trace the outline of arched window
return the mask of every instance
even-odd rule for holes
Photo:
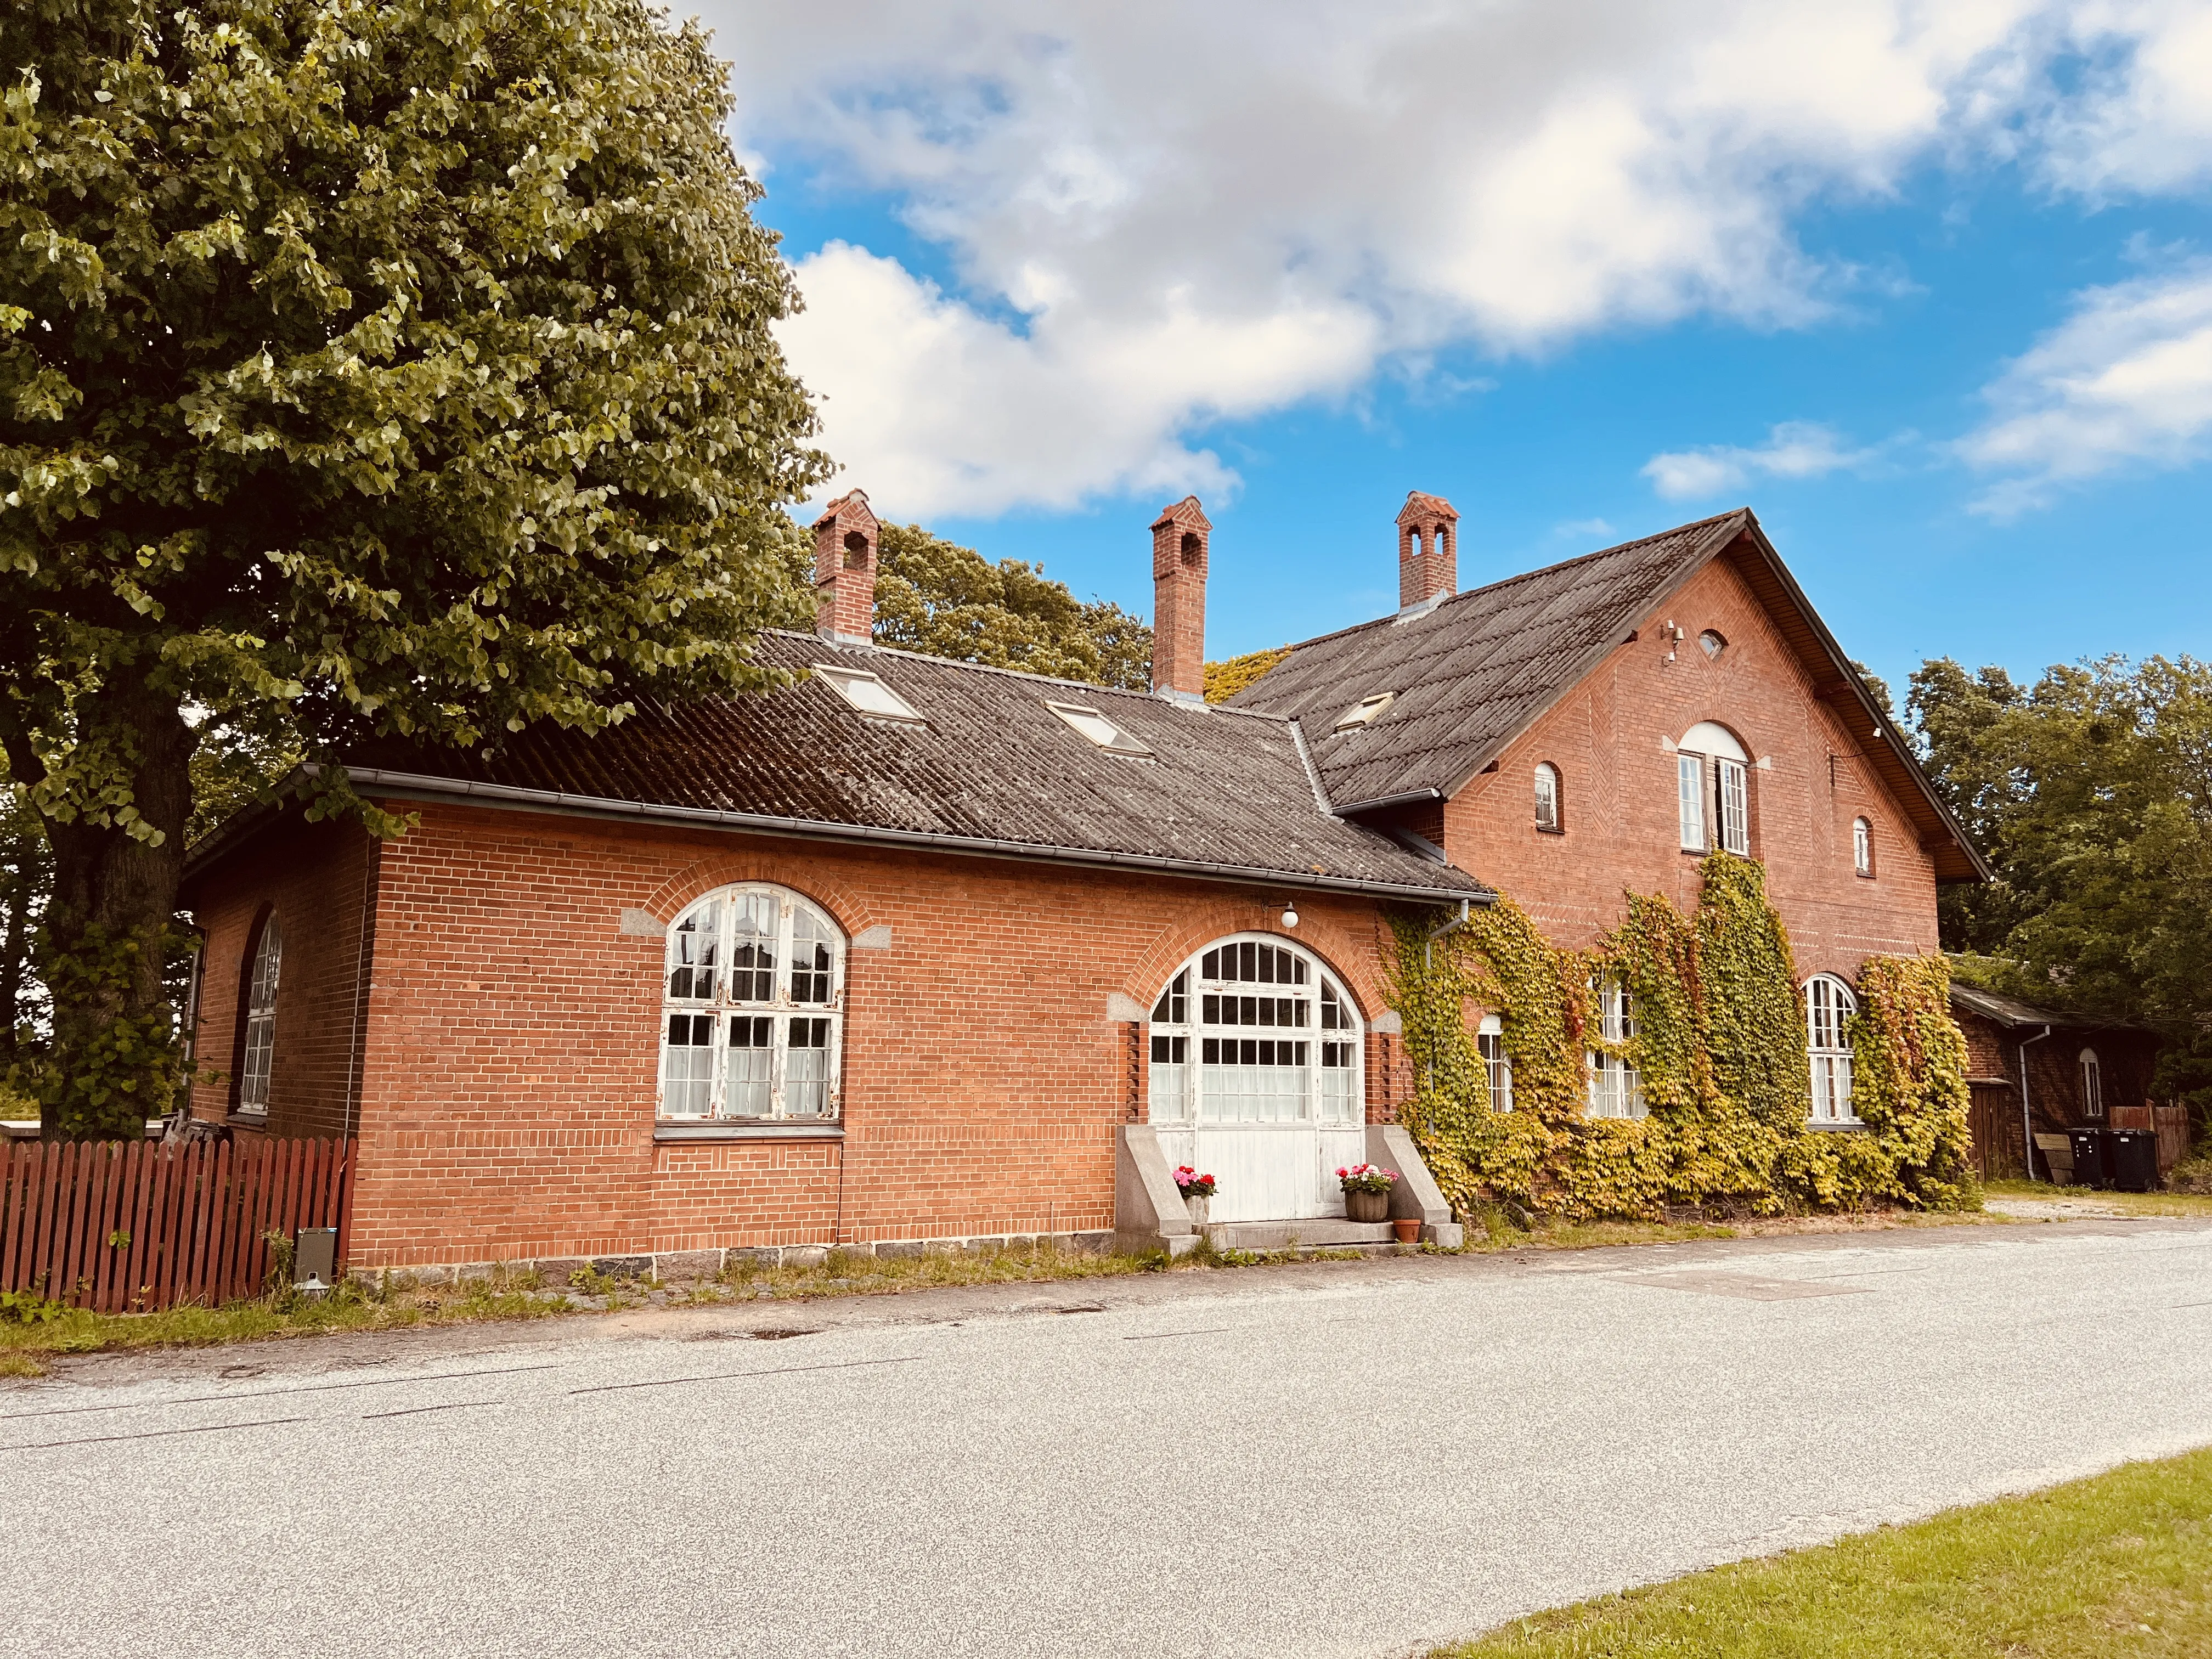
[[[1364,1065],[1360,1024],[1350,998],[1316,957],[1273,937],[1249,934],[1210,945],[1172,976],[1153,1007],[1151,1025],[1150,1106],[1153,1123],[1356,1125],[1364,1119]]]
[[[1748,857],[1749,757],[1735,734],[1713,721],[1701,721],[1686,732],[1677,744],[1678,811],[1681,849],[1701,854],[1717,848]]]
[[[264,922],[247,976],[243,1046],[240,1066],[237,1109],[242,1114],[266,1115],[273,1061],[274,1020],[283,952],[282,932],[273,913]]]
[[[1708,629],[1702,631],[1698,637],[1699,645],[1709,659],[1717,660],[1727,648],[1728,640],[1717,629]]]
[[[1601,1118],[1641,1118],[1649,1115],[1636,1068],[1621,1055],[1593,1047],[1589,1051],[1589,1115]],[[1617,979],[1609,978],[1592,982],[1591,992],[1600,1038],[1607,1044],[1625,1044],[1633,1039],[1635,1030],[1632,995],[1626,985]]]
[[[1870,821],[1863,816],[1855,819],[1853,824],[1853,854],[1856,873],[1860,877],[1871,878],[1875,873],[1874,854]]]
[[[2100,1060],[2094,1048],[2085,1048],[2079,1054],[2082,1108],[2084,1117],[2101,1118],[2105,1114],[2101,1087],[2101,1070]]]
[[[1534,771],[1535,823],[1540,831],[1559,833],[1564,830],[1559,773],[1550,763],[1539,763]]]
[[[1492,1012],[1481,1018],[1477,1036],[1477,1046],[1486,1069],[1489,1104],[1492,1111],[1509,1112],[1514,1110],[1511,1062],[1504,1045],[1501,1017]]]
[[[669,930],[666,945],[659,1116],[674,1121],[826,1121],[838,1116],[845,941],[841,932],[817,906],[787,890],[757,883],[725,887],[695,902]]]
[[[1856,1000],[1846,984],[1832,975],[1818,975],[1807,981],[1805,988],[1811,1090],[1811,1121],[1816,1124],[1854,1124],[1859,1121],[1852,1100],[1852,1056],[1847,1024],[1856,1012]]]

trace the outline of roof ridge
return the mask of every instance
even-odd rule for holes
[[[1554,573],[1586,562],[1616,554],[1670,537],[1715,526],[1731,518],[1749,518],[1751,509],[1741,507],[1700,520],[1694,520],[1581,555],[1504,577],[1480,587],[1460,590],[1437,603],[1426,615],[1440,614],[1455,604]],[[1394,612],[1293,643],[1286,648],[1291,653],[1368,629],[1397,623],[1403,612]]]
[[[760,632],[839,650],[864,650],[953,669],[1012,678],[1090,694],[1141,699],[1148,703],[1171,709],[1193,708],[1183,698],[1163,697],[1152,691],[1042,675],[1036,672],[869,642],[863,646],[840,645],[817,634],[782,629],[763,629]],[[1200,706],[1208,713],[1237,714],[1283,724],[1289,717],[1264,711],[1231,707],[1226,704],[1206,702]]]

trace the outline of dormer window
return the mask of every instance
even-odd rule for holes
[[[879,677],[872,672],[817,664],[812,671],[853,708],[865,715],[923,725],[923,718]]]
[[[1395,692],[1387,692],[1365,698],[1340,716],[1333,730],[1340,732],[1368,726],[1379,718],[1395,702]]]
[[[1114,753],[1139,757],[1150,757],[1153,751],[1141,741],[1126,733],[1101,711],[1089,707],[1048,701],[1047,707],[1066,724],[1100,748]]]

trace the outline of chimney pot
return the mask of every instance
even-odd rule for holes
[[[1401,579],[1401,613],[1448,598],[1456,590],[1456,511],[1441,496],[1411,491],[1397,519]]]
[[[1164,510],[1153,525],[1155,595],[1152,685],[1156,694],[1194,701],[1204,700],[1205,609],[1207,553],[1211,527],[1194,495]]]
[[[817,550],[817,633],[840,643],[868,643],[871,638],[880,527],[863,491],[854,489],[830,502],[813,526]]]

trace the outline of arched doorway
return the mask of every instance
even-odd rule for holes
[[[1168,981],[1153,1007],[1151,1026],[1150,1118],[1165,1157],[1214,1175],[1220,1184],[1212,1212],[1221,1222],[1341,1217],[1345,1205],[1334,1171],[1365,1158],[1363,1024],[1340,982],[1312,952],[1277,936],[1252,933],[1217,940],[1193,955]]]

